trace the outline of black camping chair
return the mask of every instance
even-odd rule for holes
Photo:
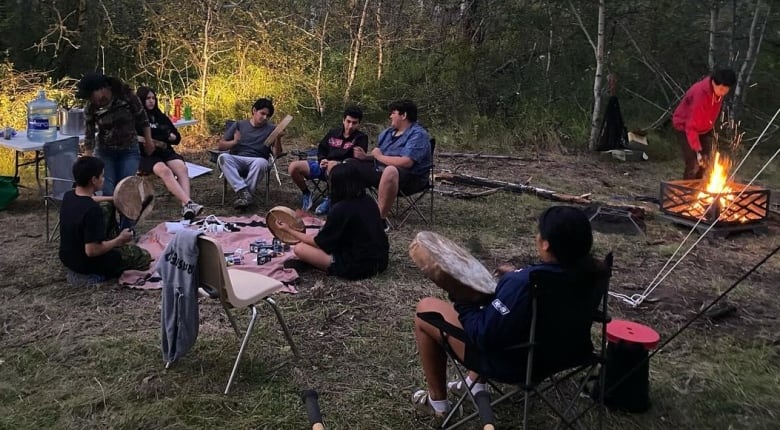
[[[393,220],[394,228],[400,228],[408,220],[411,215],[416,213],[426,224],[433,225],[434,221],[434,160],[436,140],[432,138],[430,139],[431,157],[431,164],[427,176],[427,181],[423,182],[404,188],[399,188],[394,207],[391,213]],[[423,210],[423,200],[427,195],[429,198],[429,209],[427,218]]]
[[[329,183],[327,179],[325,179],[310,177],[305,180],[306,184],[311,184],[312,192],[312,208],[316,208],[318,203],[323,199],[329,197]],[[298,151],[292,155],[297,155],[299,160],[317,160],[317,148],[313,148],[306,151]]]
[[[287,154],[285,153],[278,154],[275,158],[272,152],[268,160],[269,165],[265,173],[265,203],[267,203],[270,193],[270,186],[272,171],[278,178],[279,172],[278,174],[277,160]],[[211,162],[217,165],[220,177],[223,179],[222,184],[221,206],[225,206],[225,198],[228,184],[221,170],[221,166],[219,162],[219,156],[228,152],[215,149],[209,149],[208,151]],[[225,125],[225,131],[235,122],[235,120],[226,120]]]
[[[579,421],[580,413],[595,401],[599,406],[598,429],[603,426],[604,373],[601,369],[606,360],[606,326],[609,321],[607,310],[608,287],[613,258],[611,253],[605,258],[602,269],[588,278],[574,274],[536,270],[531,275],[531,300],[526,311],[530,313],[530,327],[518,335],[518,343],[504,351],[508,353],[513,351],[523,357],[511,371],[515,378],[502,380],[481,369],[472,369],[497,392],[498,397],[489,403],[493,407],[517,395],[524,395],[523,429],[527,428],[531,397],[537,397],[552,410],[559,419],[557,427],[575,428],[575,424],[582,425]],[[464,342],[468,351],[470,347],[463,330],[448,323],[438,312],[418,313],[421,319],[438,328],[444,340],[443,347],[456,369],[462,384],[466,386],[466,372],[461,369],[462,364],[445,338],[451,336]],[[468,388],[454,406],[442,425],[442,429],[456,428],[478,416],[477,411],[452,424],[463,402],[469,397],[476,403],[474,396]],[[594,324],[600,325],[600,348],[594,348],[590,331]],[[504,392],[497,383],[511,384],[512,388]],[[575,390],[564,392],[566,383],[574,385]],[[579,396],[590,388],[589,396]],[[587,406],[577,405],[587,399]]]

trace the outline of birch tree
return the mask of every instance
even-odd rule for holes
[[[590,44],[593,49],[596,62],[596,68],[593,89],[594,102],[591,117],[591,124],[588,142],[588,148],[592,150],[596,150],[600,128],[602,90],[604,77],[605,49],[605,0],[599,0],[598,7],[597,41],[594,43],[578,12],[570,0],[569,5],[575,16],[580,27],[586,36]]]

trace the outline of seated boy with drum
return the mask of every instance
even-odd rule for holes
[[[301,242],[294,246],[294,254],[301,260],[331,275],[352,279],[359,279],[371,277],[385,270],[388,264],[389,250],[389,242],[379,215],[379,210],[374,200],[367,195],[356,170],[349,168],[344,164],[338,164],[330,170],[330,197],[332,204],[328,218],[317,235],[312,237],[303,232],[297,231],[281,221],[276,221],[279,228]]]
[[[100,158],[85,156],[80,158],[74,163],[73,172],[76,187],[64,195],[60,212],[60,237],[59,258],[68,269],[77,275],[86,275],[91,277],[92,282],[100,282],[108,278],[118,277],[123,271],[128,269],[143,270],[147,269],[151,261],[149,252],[132,243],[133,235],[129,228],[117,233],[117,225],[114,208],[112,203],[113,197],[94,196],[95,192],[103,189],[104,175],[104,163]],[[75,276],[68,275],[69,280]]]
[[[423,298],[417,304],[416,313],[437,312],[448,322],[463,329],[470,345],[477,345],[479,351],[471,350],[460,340],[448,337],[447,341],[460,360],[467,368],[494,369],[497,374],[521,371],[516,364],[522,362],[527,351],[523,349],[515,349],[511,353],[506,350],[516,342],[516,330],[529,327],[530,313],[525,311],[528,307],[530,274],[536,270],[590,272],[594,266],[594,261],[590,254],[593,238],[590,222],[581,210],[572,207],[554,206],[544,211],[539,218],[536,239],[536,247],[541,262],[519,270],[504,266],[494,295],[478,303],[461,299],[466,295],[444,285],[439,285],[449,291],[454,304],[432,297]],[[412,400],[418,410],[436,416],[445,416],[451,407],[447,399],[447,390],[457,392],[467,389],[458,381],[446,382],[446,356],[442,344],[443,339],[439,329],[415,316],[414,323],[414,333],[427,385],[427,390],[418,390],[412,395]],[[472,370],[466,379],[469,386],[480,377]],[[471,390],[475,393],[485,389],[485,383],[475,383]]]

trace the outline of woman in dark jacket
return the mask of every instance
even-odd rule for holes
[[[159,108],[156,95],[149,87],[138,87],[137,96],[143,104],[148,118],[155,149],[151,154],[142,156],[138,170],[146,174],[153,173],[161,178],[166,187],[182,204],[182,216],[186,219],[191,219],[197,216],[204,207],[192,201],[190,197],[190,184],[187,169],[182,156],[175,152],[172,145],[177,145],[181,140],[181,136],[172,122]]]

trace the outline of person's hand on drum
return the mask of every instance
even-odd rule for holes
[[[127,228],[126,228],[120,232],[116,239],[118,243],[119,247],[120,246],[124,245],[133,241],[133,233],[131,229]]]
[[[508,262],[505,262],[501,264],[494,270],[493,275],[496,277],[500,277],[507,273],[514,271],[516,268],[514,265]]]
[[[285,223],[281,220],[277,219],[276,222],[277,227],[281,230],[288,233],[294,230],[287,224]]]

